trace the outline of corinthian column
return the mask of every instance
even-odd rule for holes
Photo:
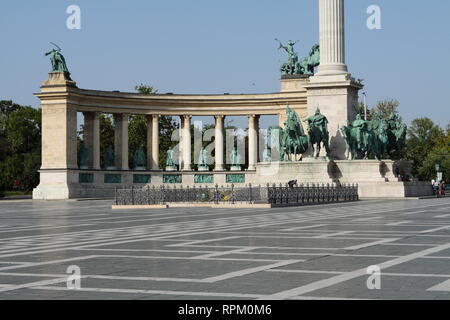
[[[249,164],[248,169],[249,171],[256,170],[256,164],[258,160],[258,150],[257,146],[258,142],[258,135],[257,130],[258,126],[257,122],[259,117],[255,115],[250,115],[248,116],[249,124],[248,134],[249,152]]]
[[[152,170],[160,170],[159,165],[160,148],[159,143],[160,143],[159,130],[159,125],[160,115],[153,115],[152,118],[152,123],[151,127],[152,131],[151,138],[151,150],[152,148],[151,157],[151,166]]]
[[[216,121],[215,130],[215,171],[223,171],[224,169],[224,116],[222,115],[219,115],[215,116]]]
[[[188,115],[184,115],[182,118],[183,123],[182,132],[182,142],[183,146],[182,148],[183,156],[182,154],[183,160],[183,171],[191,171],[192,169],[192,160],[191,162],[192,154],[191,129],[191,120],[192,116]]]
[[[319,0],[320,30],[320,64],[317,75],[331,75],[346,74],[348,69],[345,63],[345,30],[344,7],[344,0]]]

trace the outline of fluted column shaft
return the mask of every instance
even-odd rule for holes
[[[347,67],[345,63],[345,29],[344,6],[344,0],[319,0],[320,24],[320,64],[317,75],[328,75],[343,74],[347,73]]]
[[[191,120],[192,116],[188,115],[184,115],[182,118],[183,123],[182,130],[182,142],[183,146],[182,150],[183,154],[182,153],[183,161],[183,171],[191,171],[192,169],[192,154],[191,131]]]
[[[224,116],[222,115],[217,115],[219,116],[215,116],[216,121],[215,132],[215,171],[223,171],[224,169]]]
[[[259,117],[255,115],[251,115],[248,117],[249,125],[248,133],[249,153],[249,163],[248,170],[256,170],[256,164],[258,160],[258,150],[257,146],[258,140],[257,128],[258,128],[257,122]]]
[[[151,121],[152,122],[151,129],[152,134],[151,135],[151,169],[154,170],[160,170],[159,165],[160,149],[159,142],[160,144],[159,129],[159,124],[160,116],[158,115],[153,115]],[[149,156],[150,158],[150,154],[149,152]]]

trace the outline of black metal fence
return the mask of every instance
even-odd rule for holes
[[[226,203],[264,203],[271,204],[275,206],[294,206],[320,204],[339,202],[358,201],[358,185],[347,185],[313,184],[301,185],[298,187],[293,187],[278,185],[254,186],[250,184],[243,187],[228,186],[202,187],[167,187],[121,188],[115,190],[115,205],[161,205],[173,203],[209,203],[213,204]]]
[[[335,185],[326,184],[308,184],[293,188],[282,186],[278,186],[274,185],[268,188],[268,203],[275,205],[286,206],[294,205],[296,206],[344,202],[359,201],[358,188],[357,184],[350,185],[350,184]]]

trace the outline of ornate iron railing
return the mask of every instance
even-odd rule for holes
[[[190,187],[156,187],[136,188],[132,187],[128,188],[120,188],[115,190],[115,205],[157,205],[175,203],[209,203],[213,204],[226,203],[267,203],[276,206],[295,206],[321,204],[339,202],[358,201],[358,185],[347,185],[313,184],[301,185],[298,187],[292,187],[280,185],[253,186],[250,184],[244,187],[226,186],[205,187],[200,186]]]

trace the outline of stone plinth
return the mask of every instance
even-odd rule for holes
[[[306,90],[304,86],[309,83],[309,81],[310,75],[294,75],[290,76],[288,75],[284,75],[281,79],[281,92],[299,92],[306,93]]]
[[[263,185],[267,183],[285,184],[289,181],[297,179],[299,184],[315,183],[324,184],[332,183],[351,184],[357,183],[359,186],[360,197],[367,198],[399,198],[425,196],[431,195],[431,189],[428,183],[414,181],[410,182],[402,182],[400,178],[396,175],[397,171],[402,177],[411,177],[411,164],[403,161],[398,162],[389,160],[382,161],[370,160],[356,160],[354,161],[343,160],[339,161],[314,161],[304,162],[258,163],[253,183]]]

